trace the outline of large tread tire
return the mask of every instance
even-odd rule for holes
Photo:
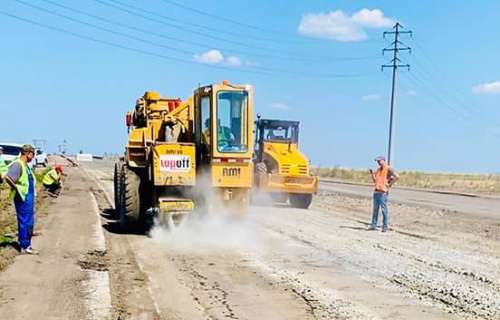
[[[290,196],[286,193],[280,192],[274,192],[270,193],[270,196],[275,202],[280,203],[286,203],[289,197]]]
[[[312,194],[290,194],[289,197],[290,203],[293,207],[303,209],[308,209],[312,201]]]
[[[122,228],[131,227],[135,227],[140,221],[141,212],[140,189],[140,184],[141,180],[139,175],[124,165],[122,172],[123,186],[122,184],[123,189],[121,193],[121,203],[122,207],[120,211],[120,225]]]
[[[112,218],[118,218],[121,204],[120,197],[121,197],[122,185],[123,184],[121,180],[122,178],[123,163],[121,162],[116,162],[114,168],[114,175],[113,179],[114,183],[114,203],[115,209],[113,212]]]

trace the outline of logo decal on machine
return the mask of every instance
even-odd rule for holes
[[[191,160],[189,156],[181,155],[160,155],[160,172],[188,172],[191,167]]]
[[[239,168],[223,168],[223,176],[240,176],[241,174],[241,169]]]

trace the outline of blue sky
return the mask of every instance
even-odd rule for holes
[[[466,1],[391,1],[232,1],[156,0],[144,1],[120,0],[21,0],[4,0],[0,6],[1,50],[2,54],[0,79],[1,141],[25,142],[37,137],[49,140],[49,152],[66,138],[72,152],[83,150],[96,153],[123,151],[126,135],[124,115],[145,90],[154,89],[167,96],[188,97],[199,84],[219,82],[224,79],[237,83],[251,83],[255,89],[255,109],[266,117],[301,120],[301,147],[315,165],[363,168],[371,166],[375,155],[386,152],[389,114],[390,70],[380,72],[380,65],[389,61],[389,56],[381,57],[381,49],[390,43],[381,36],[395,20],[414,32],[413,38],[403,37],[405,44],[413,48],[412,54],[401,53],[403,61],[411,64],[410,72],[402,70],[399,74],[394,159],[396,168],[456,172],[499,172],[500,150],[496,147],[500,136],[500,81],[499,62],[500,42],[496,41],[500,9],[499,1],[482,1],[474,3]],[[30,23],[25,20],[73,33],[72,35]],[[209,14],[203,14],[174,4],[179,3]],[[32,7],[53,11],[59,16]],[[132,6],[144,9],[138,12]]]

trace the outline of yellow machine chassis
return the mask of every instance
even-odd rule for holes
[[[260,191],[269,192],[293,193],[302,194],[316,194],[318,189],[318,182],[319,180],[317,176],[286,176],[279,174],[268,174],[260,177],[259,186]]]

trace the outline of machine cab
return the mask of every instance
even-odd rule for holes
[[[211,180],[214,185],[223,187],[250,187],[252,182],[252,166],[251,161],[253,150],[252,132],[253,128],[253,93],[250,85],[232,85],[225,81],[221,83],[202,87],[196,90],[194,95],[195,113],[195,139],[197,147],[197,158],[199,170],[211,176]]]
[[[256,122],[255,147],[255,160],[260,162],[262,159],[263,150],[265,142],[283,144],[291,145],[292,144],[296,146],[298,144],[299,130],[299,122],[297,121],[262,119],[259,118]]]

